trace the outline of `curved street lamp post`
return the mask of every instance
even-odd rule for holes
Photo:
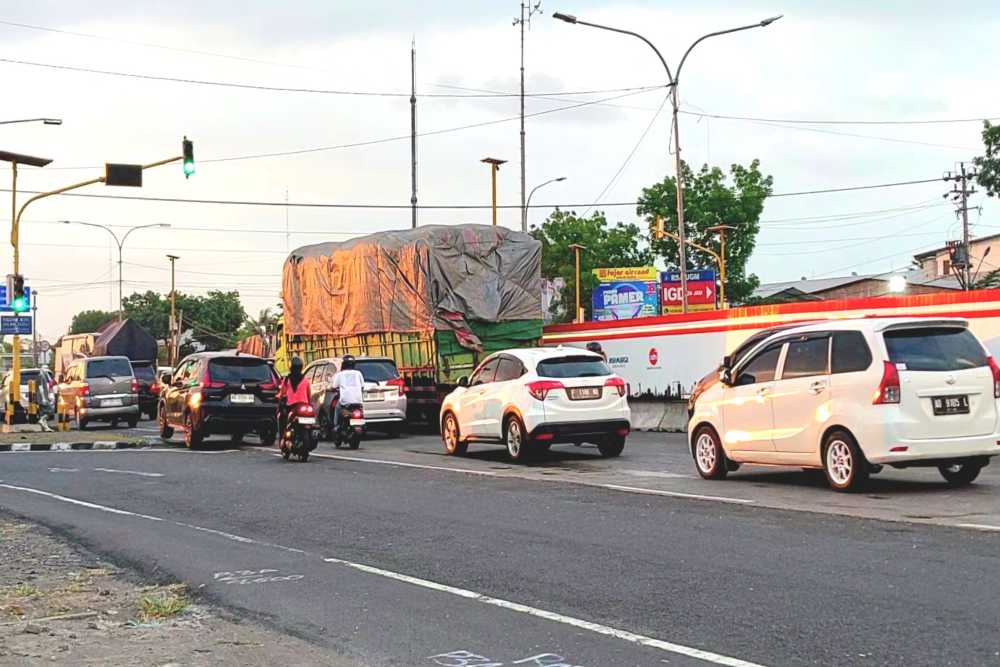
[[[527,214],[533,194],[539,189],[552,183],[565,181],[566,177],[562,176],[560,177],[554,178],[544,182],[534,187],[529,194],[523,211],[522,220],[522,232],[527,233]]]

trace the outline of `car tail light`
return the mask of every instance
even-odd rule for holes
[[[607,380],[604,385],[606,387],[612,387],[616,389],[620,397],[624,396],[626,392],[626,387],[625,382],[622,378],[615,376]]]
[[[560,382],[552,380],[539,380],[527,384],[526,387],[530,395],[537,400],[544,401],[551,390],[564,389],[564,385]]]
[[[90,387],[88,383],[84,383],[80,386],[79,393],[80,396],[86,396],[90,395]]]
[[[543,432],[534,436],[535,441],[549,441],[554,439],[554,433]]]
[[[988,361],[992,374],[994,386],[994,398],[1000,398],[1000,366],[992,356],[988,357]]]
[[[351,413],[351,418],[354,419],[359,419],[363,418],[363,413],[362,409],[355,408]]]
[[[138,381],[134,378],[131,380],[131,384],[130,389],[131,393],[138,393],[139,391],[139,385]]]
[[[200,383],[200,387],[205,388],[220,389],[226,386],[224,382],[218,381],[212,381],[208,372],[206,368],[206,371]]]
[[[160,391],[160,386],[157,382],[157,384],[154,384],[150,385],[150,393],[156,395],[158,395]]]
[[[298,415],[305,416],[313,416],[315,413],[313,406],[310,404],[303,404],[298,407],[296,411]]]
[[[387,381],[386,384],[387,386],[396,387],[401,395],[407,393],[407,388],[405,382],[402,378],[395,378]]]
[[[884,365],[883,375],[878,388],[873,396],[873,404],[896,404],[900,403],[901,394],[899,373],[894,363],[886,361]]]
[[[272,391],[278,389],[277,383],[273,381],[270,382],[259,384],[259,388],[263,390]]]
[[[624,437],[628,436],[630,429],[629,427],[622,427],[616,430],[617,435]]]

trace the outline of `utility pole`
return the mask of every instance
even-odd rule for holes
[[[176,315],[175,269],[175,262],[180,256],[166,255],[171,265],[171,287],[170,296],[171,304],[170,329],[170,343],[169,358],[171,367],[176,367],[178,325]]]
[[[32,345],[34,365],[37,369],[39,366],[38,343],[38,331],[37,304],[38,294],[36,291],[32,291],[31,297],[32,307],[32,334],[33,340]]]
[[[417,132],[415,78],[415,36],[411,43],[411,95],[410,99],[411,113],[411,198],[410,198],[412,217],[411,225],[414,230],[417,226]]]
[[[507,161],[500,159],[488,157],[480,161],[490,166],[491,176],[492,225],[497,226],[497,190],[496,186],[497,172],[500,166]]]
[[[947,173],[944,180],[954,182],[952,190],[944,195],[945,198],[951,197],[952,201],[956,204],[956,215],[961,216],[963,227],[963,238],[962,245],[964,252],[964,260],[960,280],[964,290],[968,291],[973,287],[972,283],[969,221],[968,220],[968,196],[978,191],[973,188],[969,188],[968,182],[978,176],[977,172],[967,172],[965,163],[961,162],[958,174]]]
[[[525,25],[530,29],[531,18],[534,14],[541,12],[539,0],[533,5],[522,0],[520,4],[520,19],[514,19],[513,24],[520,26],[520,144],[521,210],[522,214],[521,227],[522,232],[527,232],[526,176],[525,108],[524,104],[525,94]]]
[[[575,303],[576,311],[574,314],[574,322],[583,323],[582,311],[580,303],[581,299],[580,294],[580,282],[581,278],[580,265],[580,252],[587,249],[585,246],[573,243],[568,247],[574,251],[575,257]]]
[[[709,231],[714,231],[718,233],[720,237],[720,251],[719,255],[720,273],[719,279],[720,283],[719,298],[720,296],[720,309],[726,309],[725,289],[726,283],[726,273],[725,269],[726,263],[725,240],[726,232],[731,230],[735,231],[737,228],[731,225],[720,224],[708,228]]]

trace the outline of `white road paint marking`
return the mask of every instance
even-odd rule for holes
[[[112,450],[117,448],[117,442],[113,441],[95,441],[92,446],[92,450]]]
[[[100,472],[120,474],[125,474],[155,478],[163,477],[164,475],[160,473],[152,473],[136,471],[104,468],[94,468],[94,471]]]
[[[71,443],[67,442],[58,442],[51,445],[50,451],[72,451]]]
[[[673,497],[688,499],[703,500],[737,504],[750,504],[755,502],[754,500],[719,496],[696,494],[653,489],[637,487],[624,486],[612,484],[600,484],[599,487],[615,490],[635,493]]]
[[[244,585],[283,582],[300,580],[304,578],[303,574],[281,575],[279,570],[273,569],[262,569],[257,571],[245,570],[215,572],[212,580],[229,585],[233,584]]]
[[[22,452],[31,451],[31,443],[12,443],[10,452]]]
[[[639,645],[693,658],[719,665],[730,667],[762,667],[757,664],[739,659],[646,636],[518,603],[489,596],[469,590],[455,587],[350,561],[334,558],[323,558],[327,562],[340,565],[378,576],[453,595],[485,604],[536,617],[619,639]]]
[[[51,467],[47,469],[51,472],[70,472],[72,473],[79,472],[80,469],[72,468]]]
[[[1000,532],[1000,526],[985,524],[960,523],[958,524],[954,524],[958,527],[971,529],[975,530],[995,532]]]
[[[694,479],[696,475],[674,473],[665,471],[642,470],[634,469],[623,469],[618,472],[620,472],[631,476],[647,478],[684,479]]]
[[[503,477],[507,476],[500,473],[464,468],[458,468],[401,462],[379,459],[317,453],[312,453],[311,456],[315,457],[348,461],[378,464],[402,467],[443,471],[491,477]],[[281,454],[275,454],[277,457]]]

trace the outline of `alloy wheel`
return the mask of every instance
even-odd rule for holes
[[[832,480],[839,486],[846,486],[851,480],[855,464],[853,454],[848,443],[838,439],[832,441],[827,450],[827,470]]]
[[[523,444],[523,438],[519,422],[515,419],[511,419],[508,424],[507,433],[507,446],[510,456],[515,459],[519,458]]]
[[[704,474],[709,474],[715,469],[717,457],[715,442],[709,433],[705,432],[700,435],[696,442],[696,460],[699,467]]]

